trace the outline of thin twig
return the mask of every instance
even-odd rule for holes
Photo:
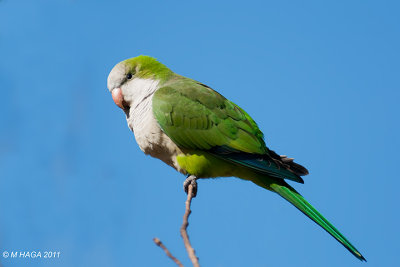
[[[167,256],[173,260],[179,267],[184,267],[180,261],[172,255],[168,249],[166,247],[161,241],[161,240],[157,238],[153,238],[154,243],[158,246],[163,249]]]
[[[193,185],[189,183],[187,195],[187,199],[185,203],[186,208],[185,209],[185,213],[183,217],[183,223],[180,229],[180,232],[184,242],[185,247],[188,253],[189,257],[192,262],[194,267],[200,267],[198,259],[196,255],[195,256],[195,251],[191,245],[189,239],[188,233],[187,232],[187,228],[189,224],[188,221],[189,216],[191,213],[190,207],[193,196]]]

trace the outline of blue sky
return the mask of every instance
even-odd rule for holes
[[[283,199],[248,182],[232,178],[199,181],[199,195],[193,202],[189,234],[203,266],[398,266],[400,214],[398,210],[399,166],[400,30],[399,4],[395,1],[278,1],[196,1],[65,1],[53,0],[21,1],[1,0],[0,5],[0,78],[2,95],[0,109],[0,251],[61,251],[60,259],[0,259],[5,266],[175,266],[151,240],[158,236],[186,266],[190,265],[179,234],[184,207],[183,176],[161,162],[144,155],[137,146],[121,111],[114,104],[106,87],[106,78],[113,65],[122,60],[142,54],[154,56],[178,73],[198,80],[214,88],[251,114],[265,134],[267,145],[279,153],[294,157],[311,171],[304,185],[292,184],[346,236],[367,257],[368,263],[361,263],[331,237]]]

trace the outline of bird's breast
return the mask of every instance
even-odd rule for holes
[[[153,114],[152,107],[152,96],[145,99],[138,105],[134,108],[132,107],[129,115],[127,118],[129,128],[133,131],[136,141],[140,148],[144,153],[163,161],[177,170],[182,172],[176,159],[178,155],[182,154],[182,152],[172,140],[162,131]]]

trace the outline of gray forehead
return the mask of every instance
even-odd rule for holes
[[[110,91],[115,88],[120,87],[120,86],[123,82],[125,78],[126,70],[126,65],[122,62],[121,62],[114,66],[114,67],[111,71],[108,77],[107,82],[107,86]]]

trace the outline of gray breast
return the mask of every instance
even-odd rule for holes
[[[131,108],[127,121],[129,127],[134,133],[136,141],[141,149],[144,153],[163,161],[177,170],[182,171],[176,160],[176,156],[182,153],[182,152],[168,136],[162,131],[153,114],[152,107],[152,102],[153,94],[144,98],[135,106],[131,106]]]

